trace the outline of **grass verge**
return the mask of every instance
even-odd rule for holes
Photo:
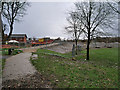
[[[4,55],[8,55],[8,49],[7,48],[1,49],[0,55],[1,54]],[[15,55],[23,52],[23,51],[18,49],[14,49],[12,53],[12,55]]]
[[[79,56],[79,55],[74,58],[78,59],[75,61],[71,60],[70,57],[71,54],[70,53],[64,54],[62,54],[48,50],[42,49],[40,49],[35,53],[38,54],[38,59],[34,60],[31,59],[32,64],[36,67],[36,69],[50,80],[53,86],[53,87],[62,88],[68,88],[66,87],[73,88],[118,88],[118,67],[117,69],[118,52],[116,48],[111,48],[109,49],[100,49],[90,50],[90,59],[89,61],[85,61],[85,55],[86,55],[85,51],[81,52],[83,54]],[[54,56],[47,54],[43,54],[45,53],[49,53],[61,55],[68,58],[62,58]],[[112,68],[111,66],[112,64]]]
[[[2,75],[5,64],[5,59],[0,59],[0,67],[1,65],[0,70],[0,78]]]

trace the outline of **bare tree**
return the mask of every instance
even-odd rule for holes
[[[17,1],[9,2],[2,2],[2,7],[1,11],[3,11],[1,13],[3,17],[2,20],[3,24],[2,28],[3,26],[2,31],[2,35],[4,39],[4,33],[6,29],[6,28],[8,24],[9,29],[9,33],[7,39],[9,39],[13,31],[15,21],[20,21],[22,17],[26,14],[25,12],[27,8],[28,5],[29,7],[29,3],[25,2],[20,2],[20,0],[15,0]],[[8,23],[5,23],[6,22]]]
[[[71,34],[72,33],[75,41],[76,49],[76,56],[77,54],[77,46],[79,38],[82,33],[82,29],[81,31],[82,27],[79,22],[79,21],[76,17],[77,13],[75,12],[70,12],[69,14],[69,18],[68,16],[67,21],[68,21],[70,25],[66,27],[65,28],[68,34]]]
[[[111,7],[113,11],[114,11],[119,14],[120,14],[119,8],[120,2],[120,1],[117,1],[113,0],[111,1],[115,3],[112,3],[108,2],[109,7]],[[107,0],[107,1],[108,1],[109,0]]]
[[[1,15],[1,11],[0,13],[0,41],[1,39],[0,43],[2,40],[2,24]]]
[[[3,37],[4,37],[3,28],[2,17],[1,19],[2,15],[3,8],[3,4],[0,0],[0,31],[1,37],[2,39],[0,40],[3,40],[2,36]]]
[[[84,33],[86,36],[88,40],[87,41],[87,58],[85,59],[89,60],[89,46],[92,39],[94,37],[97,35],[99,35],[110,32],[111,28],[112,29],[114,30],[115,24],[115,19],[117,19],[117,15],[114,11],[109,5],[107,2],[93,2],[87,1],[89,2],[77,2],[75,3],[76,11],[77,14],[75,18],[77,18],[77,19],[82,27],[84,27],[84,29],[81,29]]]

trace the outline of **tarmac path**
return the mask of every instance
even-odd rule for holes
[[[33,74],[35,71],[36,73],[36,71],[32,65],[31,64],[29,60],[31,55],[31,53],[27,52],[29,53],[25,52],[27,53],[21,53],[17,55],[11,57],[6,60],[5,69],[4,67],[3,76],[3,81],[6,80],[12,79],[16,79],[20,77],[24,76],[28,74]]]
[[[31,52],[35,52],[38,48],[42,48],[46,47],[46,45],[41,45],[43,46],[39,46],[27,48],[20,49],[23,50],[23,53],[18,54],[10,57],[6,59],[5,67],[4,67],[2,79],[3,81],[8,80],[14,79],[18,79],[27,75],[30,74],[30,75],[35,73],[37,71],[35,69],[30,62],[30,60]],[[55,43],[51,44],[47,45],[47,48],[48,47],[56,45],[58,45],[58,43]]]

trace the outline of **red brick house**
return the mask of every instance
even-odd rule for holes
[[[25,43],[23,44],[27,43],[27,35],[25,34],[13,34],[10,36],[10,40],[15,40],[19,42],[20,43]]]

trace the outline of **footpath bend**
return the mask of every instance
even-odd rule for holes
[[[2,81],[10,80],[14,79],[18,79],[27,75],[30,74],[30,75],[35,73],[36,71],[36,70],[32,64],[30,62],[30,57],[33,51],[34,53],[38,48],[42,48],[46,47],[46,45],[41,45],[43,46],[39,46],[27,48],[23,48],[20,50],[23,50],[23,53],[18,54],[10,57],[6,59],[6,61],[3,72]],[[55,43],[51,44],[47,45],[47,48],[48,47],[56,45],[58,45],[58,43]]]

